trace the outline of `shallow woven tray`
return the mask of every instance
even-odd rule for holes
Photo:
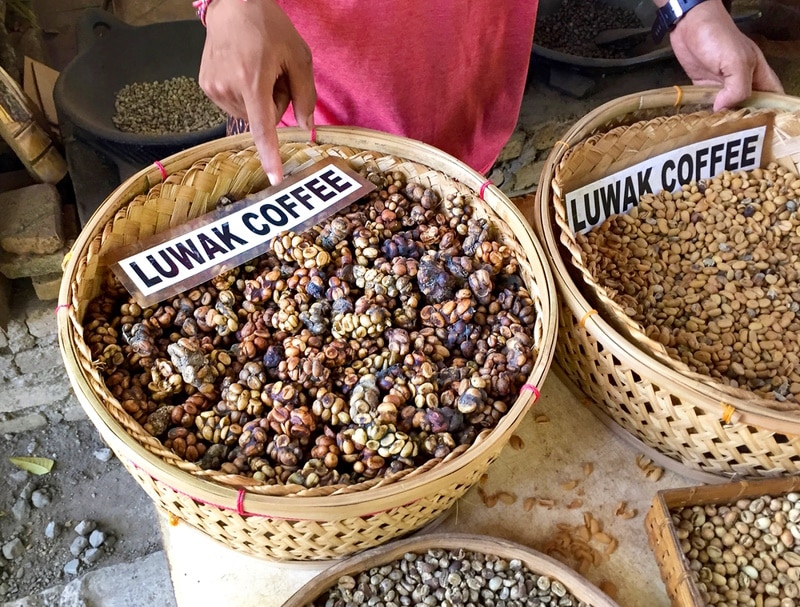
[[[363,571],[395,561],[408,552],[423,554],[429,549],[464,550],[500,557],[507,560],[518,559],[533,573],[547,576],[563,583],[569,592],[592,607],[618,607],[615,602],[575,571],[548,556],[522,545],[489,536],[451,533],[436,533],[395,541],[339,562],[314,577],[284,603],[282,607],[306,607],[337,583],[340,576],[347,575],[355,576]]]
[[[446,512],[480,477],[497,456],[537,396],[534,390],[523,390],[495,429],[483,431],[472,445],[459,447],[443,460],[431,460],[414,470],[354,485],[310,488],[259,484],[246,477],[202,469],[175,456],[128,415],[108,390],[94,366],[83,338],[82,318],[87,304],[99,292],[108,269],[101,264],[103,254],[208,212],[223,193],[238,198],[268,185],[249,133],[205,144],[164,159],[165,180],[159,167],[146,168],[122,184],[98,209],[79,236],[66,266],[59,297],[58,316],[60,346],[71,383],[85,411],[111,448],[163,513],[189,524],[234,549],[267,559],[285,561],[339,558],[417,530]],[[280,129],[280,141],[285,173],[292,174],[327,156],[343,157],[355,170],[366,164],[402,172],[411,181],[423,184],[443,195],[458,191],[473,201],[478,213],[492,218],[504,243],[516,250],[521,274],[538,311],[533,337],[536,360],[526,383],[540,387],[551,362],[555,345],[557,307],[554,282],[541,247],[517,209],[496,187],[485,185],[485,178],[450,156],[418,142],[363,129],[330,127],[317,130],[316,143],[307,142],[307,133],[298,129]]]
[[[778,497],[787,493],[800,490],[800,478],[791,476],[774,479],[764,479],[753,481],[744,481],[711,486],[699,486],[660,491],[656,495],[644,521],[649,544],[654,553],[659,566],[660,573],[673,607],[704,607],[705,604],[694,582],[685,557],[681,549],[674,524],[671,519],[671,512],[687,506],[715,504],[720,505],[733,503],[740,498],[753,498],[763,496]]]
[[[749,478],[800,473],[800,423],[797,416],[762,406],[751,392],[742,397],[709,378],[684,372],[632,337],[629,329],[588,289],[585,277],[573,265],[574,254],[563,243],[575,240],[564,235],[563,218],[558,219],[559,194],[557,177],[569,149],[622,125],[628,126],[660,114],[657,125],[672,121],[681,125],[684,114],[711,108],[717,89],[695,87],[673,88],[642,92],[609,102],[591,112],[569,129],[548,156],[536,197],[534,227],[545,246],[560,292],[559,336],[555,358],[568,377],[602,413],[643,444],[676,463],[673,469],[705,472],[724,477]],[[800,108],[800,99],[777,94],[754,94],[745,105],[754,108],[773,108],[782,113]]]

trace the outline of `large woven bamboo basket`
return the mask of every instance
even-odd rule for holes
[[[800,99],[776,94],[755,94],[738,110],[716,115],[711,110],[716,90],[698,87],[674,88],[637,93],[602,105],[585,116],[566,133],[548,157],[536,197],[535,227],[546,248],[560,292],[559,338],[556,349],[556,361],[603,418],[614,423],[636,443],[660,457],[675,470],[705,480],[716,477],[752,478],[800,473],[800,421],[797,416],[766,405],[752,393],[722,385],[669,358],[662,346],[650,340],[595,282],[579,261],[581,256],[567,222],[560,187],[568,174],[600,170],[616,161],[621,155],[668,149],[670,138],[700,127],[703,120],[735,120],[760,110],[773,110],[777,119],[773,137],[792,137],[798,132]],[[791,153],[783,159],[793,164]]]
[[[452,533],[434,533],[392,542],[340,561],[314,577],[284,603],[284,607],[306,607],[313,604],[338,582],[341,576],[357,577],[361,573],[391,563],[402,558],[408,553],[423,555],[429,550],[466,551],[507,560],[518,559],[530,572],[561,582],[574,597],[592,607],[616,607],[617,603],[577,573],[554,559],[520,544],[487,536]]]
[[[100,262],[105,253],[209,212],[223,194],[237,199],[268,185],[249,133],[213,141],[172,156],[128,179],[100,206],[77,239],[65,268],[58,308],[60,346],[69,377],[80,402],[106,442],[163,513],[175,521],[185,522],[233,549],[268,560],[295,561],[339,558],[418,530],[439,518],[476,482],[496,457],[538,395],[538,389],[523,390],[494,429],[482,431],[472,444],[459,446],[448,457],[430,460],[416,469],[352,485],[305,488],[298,485],[262,485],[242,476],[203,469],[176,456],[132,419],[111,394],[91,360],[81,322],[89,301],[99,293],[108,268]],[[555,285],[542,249],[526,221],[499,189],[487,184],[485,178],[451,156],[419,142],[364,129],[331,127],[318,129],[313,144],[300,129],[281,129],[279,137],[286,175],[294,173],[326,157],[342,157],[355,171],[369,163],[384,171],[401,171],[408,180],[434,189],[440,196],[458,192],[472,199],[478,213],[491,220],[520,260],[520,272],[538,311],[533,337],[536,360],[526,385],[541,386],[555,350],[556,318]]]

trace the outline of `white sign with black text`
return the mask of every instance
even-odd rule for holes
[[[714,177],[725,171],[751,170],[761,165],[767,126],[760,126],[694,143],[651,158],[570,192],[565,196],[569,225],[574,234],[587,232],[614,214],[626,213],[638,205],[641,195],[663,191],[675,192],[685,184]]]
[[[150,305],[200,284],[265,252],[274,237],[287,230],[299,231],[311,226],[369,193],[376,187],[353,170],[341,159],[327,158],[298,173],[288,177],[278,185],[211,212],[196,219],[114,252],[108,262],[123,284],[141,305]]]

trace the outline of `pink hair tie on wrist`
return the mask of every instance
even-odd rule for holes
[[[196,10],[197,15],[201,22],[204,27],[206,26],[206,14],[208,6],[212,0],[193,0],[192,5]]]
[[[198,18],[199,17],[201,22],[204,27],[206,26],[206,15],[208,7],[212,0],[193,0],[192,5],[196,10]],[[246,2],[248,0],[241,0],[242,2]]]

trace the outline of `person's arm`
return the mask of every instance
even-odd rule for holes
[[[310,131],[313,127],[313,114],[316,98],[310,50],[289,19],[274,0],[215,0],[209,4],[205,17],[207,31],[199,75],[199,84],[206,94],[223,110],[234,117],[247,119],[263,166],[271,184],[279,183],[283,176],[276,127],[291,101],[298,125]]]
[[[694,85],[723,87],[715,98],[714,109],[718,110],[731,107],[747,98],[755,90],[783,93],[783,88],[778,77],[768,64],[763,54],[757,45],[738,29],[721,0],[706,0],[685,13],[679,20],[670,34],[670,43],[677,59]],[[659,7],[665,4],[666,0],[654,0]]]

